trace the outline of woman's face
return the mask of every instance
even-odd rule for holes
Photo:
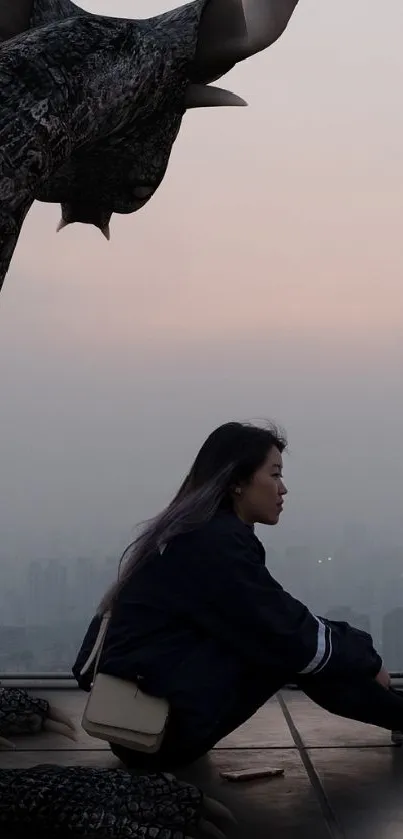
[[[245,523],[252,524],[258,523],[270,525],[274,525],[278,523],[283,507],[283,498],[288,493],[282,478],[283,463],[281,454],[277,448],[272,448],[262,466],[257,470],[249,483],[235,488],[234,499],[234,508],[236,513]]]

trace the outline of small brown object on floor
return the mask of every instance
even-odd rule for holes
[[[269,768],[265,769],[253,769],[234,771],[224,771],[220,772],[220,776],[224,779],[233,782],[243,782],[260,779],[279,777],[284,775],[284,769],[274,768]]]

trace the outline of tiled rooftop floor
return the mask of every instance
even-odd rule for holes
[[[299,692],[285,691],[267,705],[247,724],[219,744],[209,757],[189,768],[182,776],[229,805],[237,816],[239,824],[228,839],[266,839],[270,837],[318,839],[403,839],[403,750],[391,747],[389,734],[378,729],[334,717],[312,704]],[[48,733],[38,738],[20,738],[16,752],[0,752],[0,767],[25,767],[41,763],[55,763],[67,765],[116,766],[117,762],[103,742],[91,739],[82,730],[77,744]],[[284,768],[284,777],[237,784],[232,784],[220,778],[219,770],[257,767]],[[79,723],[84,703],[84,696],[74,689],[35,691],[62,707]]]

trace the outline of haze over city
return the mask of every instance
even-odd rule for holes
[[[290,491],[279,528],[261,533],[280,580],[321,607],[346,606],[371,616],[380,634],[382,615],[399,606],[403,574],[402,487],[403,259],[400,228],[403,211],[403,116],[397,100],[403,65],[401,46],[403,5],[392,0],[381,10],[376,0],[301,0],[289,29],[274,47],[234,69],[221,83],[247,100],[250,107],[203,110],[185,115],[164,182],[145,209],[129,217],[113,216],[110,244],[92,227],[75,225],[56,235],[60,208],[36,203],[27,220],[0,299],[0,377],[2,392],[0,522],[1,534],[0,623],[19,625],[31,608],[30,624],[37,623],[28,588],[23,605],[6,609],[6,591],[16,593],[32,561],[72,569],[82,556],[99,568],[109,559],[109,576],[136,523],[157,512],[170,498],[207,434],[222,421],[272,418],[286,428],[291,446],[285,458],[285,479]],[[165,10],[164,2],[94,1],[80,4],[91,12],[142,18]],[[315,581],[320,561],[337,560],[342,563],[332,579]],[[337,602],[329,602],[329,590],[338,581]],[[88,582],[88,618],[94,597]],[[368,579],[373,580],[371,594],[363,595]],[[79,618],[84,621],[86,607],[83,601]],[[45,594],[52,601],[52,584]]]

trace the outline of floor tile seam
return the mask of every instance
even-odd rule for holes
[[[311,785],[314,794],[322,813],[329,836],[333,839],[346,839],[346,835],[332,807],[321,781],[317,771],[312,761],[308,750],[287,706],[286,702],[282,694],[278,693],[277,699],[294,742],[297,749]]]

